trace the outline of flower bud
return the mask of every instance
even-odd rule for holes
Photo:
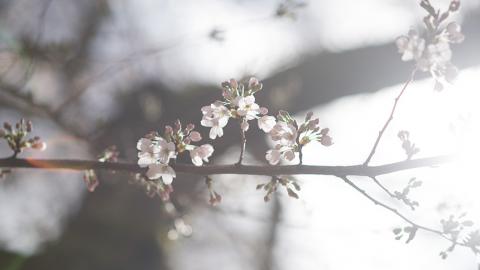
[[[38,150],[43,151],[47,148],[47,144],[46,143],[39,140],[36,140],[33,144],[32,142],[31,148],[34,149]]]
[[[309,121],[312,117],[313,116],[313,112],[309,111],[311,112],[308,112],[305,118],[305,121]]]
[[[7,123],[9,122],[4,122],[4,129],[9,132],[12,132],[12,128],[11,124]]]
[[[260,114],[264,115],[268,114],[268,109],[265,107],[261,107],[260,110]]]
[[[460,7],[460,0],[452,0],[449,7],[449,11],[453,12],[458,11],[458,10]]]
[[[27,132],[31,132],[33,127],[32,122],[31,121],[27,121],[26,124],[26,130]]]
[[[195,125],[191,123],[187,125],[186,130],[188,131],[192,131],[195,127]]]
[[[173,128],[171,126],[167,125],[165,127],[165,133],[168,134],[172,134],[173,132]]]
[[[179,119],[177,119],[174,124],[174,131],[176,132],[180,130],[181,130],[182,126],[181,123]]]
[[[193,142],[197,142],[201,140],[202,138],[200,133],[196,131],[192,131],[190,134],[190,138]]]

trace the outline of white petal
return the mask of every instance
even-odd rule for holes
[[[152,158],[148,156],[142,156],[144,157],[140,157],[140,159],[138,161],[138,165],[141,167],[146,167],[155,162],[155,160],[152,160]]]
[[[149,167],[148,172],[147,170],[146,176],[150,179],[156,179],[160,178],[163,172],[163,167],[166,165],[160,164],[150,164]]]

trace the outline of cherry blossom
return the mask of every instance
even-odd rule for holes
[[[410,30],[407,36],[401,36],[396,40],[396,44],[398,48],[398,52],[402,54],[402,61],[408,61],[413,60],[418,61],[422,56],[423,52],[425,48],[425,39],[421,38],[416,30]]]
[[[190,156],[192,160],[192,163],[196,166],[202,166],[204,162],[208,162],[208,158],[213,154],[214,150],[213,146],[209,144],[205,144],[190,150]]]
[[[297,130],[292,124],[288,124],[284,122],[280,121],[274,125],[274,126],[269,133],[272,140],[277,142],[278,144],[285,145],[294,145],[296,142],[297,134]]]
[[[215,102],[209,106],[204,106],[202,109],[203,117],[201,121],[201,125],[207,127],[211,127],[209,135],[210,139],[214,139],[218,137],[223,137],[223,129],[227,124],[230,117],[230,113],[228,109],[223,105],[219,102]]]
[[[281,158],[285,159],[289,161],[293,161],[295,159],[295,155],[294,148],[289,146],[283,146],[279,144],[277,144],[275,148],[275,149],[268,150],[266,154],[266,160],[272,165],[277,165],[281,159]]]
[[[266,115],[264,115],[258,119],[258,125],[260,129],[267,133],[271,131],[276,124],[276,122],[275,117]]]
[[[147,134],[137,142],[138,156],[139,157],[138,164],[141,167],[149,167],[144,177],[152,180],[161,179],[165,185],[170,185],[175,177],[175,171],[169,164],[171,159],[176,159],[179,154],[189,151],[192,159],[192,163],[197,166],[202,166],[204,162],[208,162],[208,158],[213,154],[214,148],[209,144],[197,146],[190,143],[200,141],[202,137],[200,133],[194,130],[195,125],[189,124],[183,129],[180,120],[176,120],[173,126],[165,126],[164,136],[160,136],[158,132],[154,131]],[[209,116],[219,113],[218,106],[214,105],[205,110]]]
[[[452,1],[447,11],[443,12],[434,8],[429,1],[422,1],[421,6],[427,11],[428,15],[424,18],[425,30],[422,36],[415,30],[410,30],[407,36],[400,36],[396,41],[398,52],[402,54],[402,61],[415,61],[418,70],[426,72],[430,72],[436,83],[435,89],[439,90],[443,89],[443,85],[442,81],[453,83],[458,74],[458,70],[451,62],[452,52],[449,44],[457,44],[462,42],[465,38],[461,31],[460,25],[455,22],[450,22],[445,27],[445,22],[452,12],[458,11],[459,1]]]
[[[173,178],[175,178],[176,174],[172,167],[166,164],[156,163],[158,164],[150,164],[147,171],[146,176],[150,179],[157,179],[161,178],[162,180],[165,185],[169,185],[173,182]]]
[[[262,89],[262,85],[257,79],[252,77],[249,80],[247,84],[240,83],[234,79],[231,79],[222,83],[222,95],[224,99],[223,101],[217,101],[208,106],[203,106],[202,111],[203,116],[201,122],[202,126],[209,127],[211,128],[209,136],[212,140],[223,136],[223,128],[227,125],[230,118],[239,119],[242,132],[246,132],[249,128],[249,121],[260,118],[260,115],[264,115],[268,113],[268,109],[259,106],[255,101],[254,94]]]
[[[159,162],[164,164],[168,164],[169,160],[176,157],[175,144],[172,142],[167,142],[164,140],[160,140],[158,144],[158,146],[160,150],[158,154],[158,158]]]
[[[155,144],[153,144],[153,141],[149,139],[145,138],[141,138],[137,143],[137,149],[141,151],[138,154],[138,165],[141,167],[146,167],[157,162],[159,154],[161,150],[159,146]]]
[[[276,165],[283,159],[290,161],[294,160],[298,151],[301,164],[302,160],[302,148],[309,143],[315,141],[320,142],[323,146],[328,146],[332,145],[332,139],[328,134],[330,129],[326,128],[320,129],[318,118],[312,119],[313,113],[308,113],[303,124],[298,125],[297,121],[291,117],[289,113],[285,111],[280,111],[277,117],[277,121],[274,119],[264,117],[270,123],[268,124],[273,126],[268,133],[275,144],[274,148],[267,151],[265,156],[267,161],[272,165]]]
[[[257,118],[257,116],[260,112],[260,107],[259,105],[255,103],[255,97],[252,95],[245,97],[237,97],[235,102],[238,107],[237,112],[238,115],[246,118],[246,120],[252,120]]]

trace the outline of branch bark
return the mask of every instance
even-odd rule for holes
[[[279,166],[259,165],[240,165],[236,164],[226,165],[208,165],[199,167],[189,164],[175,164],[171,165],[177,174],[206,175],[231,174],[246,175],[263,175],[267,176],[288,175],[314,175],[353,176],[364,176],[373,177],[400,171],[424,167],[431,167],[452,161],[454,157],[446,155],[404,161],[375,166],[356,165],[346,166],[325,166],[303,165],[285,165]],[[114,163],[84,160],[54,159],[29,159],[5,158],[0,160],[0,168],[23,168],[57,170],[72,170],[76,171],[91,170],[101,170],[122,171],[136,173],[142,173],[147,170],[139,167],[136,163]]]

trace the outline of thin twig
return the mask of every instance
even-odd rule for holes
[[[446,235],[441,231],[424,226],[416,223],[401,213],[396,209],[385,204],[377,200],[367,193],[367,192],[356,185],[350,180],[346,176],[338,175],[339,179],[340,178],[346,183],[372,202],[376,205],[384,208],[393,213],[408,223],[413,227],[417,229],[423,230],[431,233],[436,234],[447,240],[455,245],[466,246],[466,245],[451,238]]]
[[[263,166],[230,164],[232,165],[207,165],[198,167],[190,164],[173,164],[171,165],[177,174],[208,175],[228,174],[243,175],[264,175],[268,176],[287,175],[345,175],[366,176],[371,177],[406,170],[425,167],[430,167],[449,162],[453,160],[453,156],[437,156],[432,157],[398,162],[376,166],[350,165],[352,166],[323,166],[301,165]],[[137,173],[143,173],[147,170],[139,167],[136,163],[114,163],[84,160],[52,159],[21,159],[5,158],[0,160],[0,168],[25,168],[55,170],[72,170],[76,171],[91,170],[102,170],[121,171]]]
[[[370,177],[377,185],[378,186],[390,196],[390,197],[395,198],[395,195],[388,190],[385,186],[381,184],[375,176],[371,176],[373,177]]]
[[[398,96],[396,97],[390,114],[382,129],[380,130],[377,138],[367,158],[364,163],[365,166],[367,166],[376,152],[376,149],[383,135],[383,134],[388,127],[393,118],[397,105],[400,99],[408,86],[414,79],[415,74],[417,70],[415,69],[414,69],[409,78],[402,88]]]

